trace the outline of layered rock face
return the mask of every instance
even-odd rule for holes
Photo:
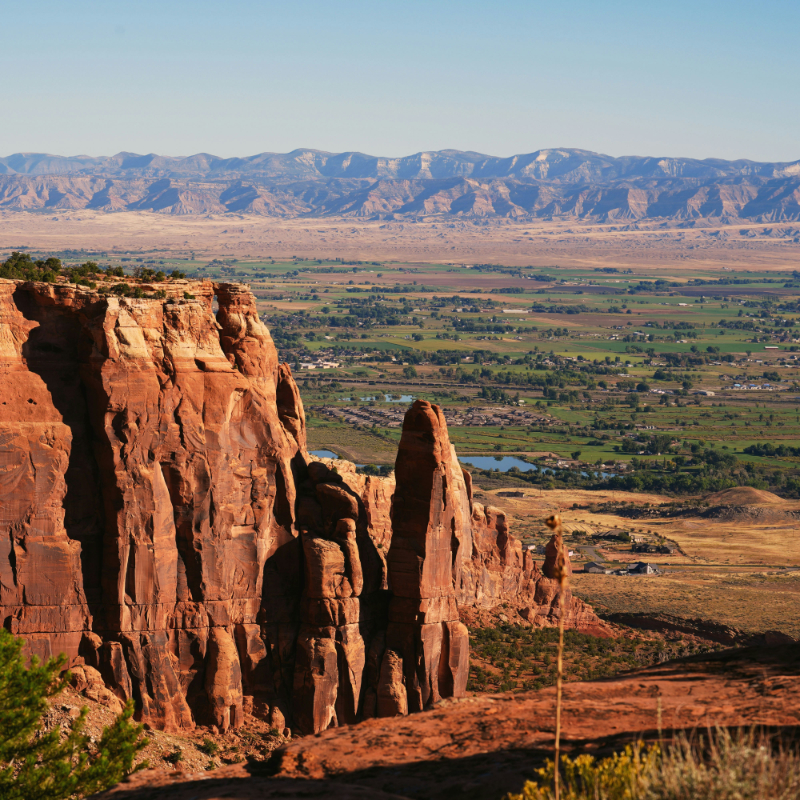
[[[439,408],[418,400],[407,414],[394,480],[361,476],[346,462],[323,462],[307,454],[303,406],[288,366],[279,364],[269,333],[258,318],[252,296],[243,286],[206,282],[174,287],[167,299],[118,299],[73,286],[0,282],[0,623],[27,640],[29,650],[43,657],[62,652],[88,676],[100,675],[117,699],[134,698],[139,718],[155,728],[237,727],[249,711],[308,733],[370,717],[410,713],[465,692],[468,667],[468,635],[457,607],[491,608],[504,601],[518,606],[533,624],[551,624],[557,613],[555,582],[545,578],[509,533],[502,512],[472,502],[469,476],[460,469]],[[577,600],[565,604],[571,625],[589,624],[596,618]]]
[[[193,300],[119,300],[72,288],[2,283],[3,340],[2,453],[2,617],[40,655],[61,652],[97,667],[122,697],[134,696],[145,720],[161,728],[188,727],[199,717],[223,728],[240,722],[243,712],[243,678],[257,688],[261,676],[242,672],[264,658],[262,613],[266,562],[294,558],[294,569],[283,571],[282,580],[301,584],[295,525],[295,486],[291,463],[302,444],[302,414],[287,372],[279,368],[270,336],[257,317],[251,295],[237,287],[198,285]],[[215,321],[210,307],[216,291],[220,309]],[[272,622],[281,627],[279,610]]]

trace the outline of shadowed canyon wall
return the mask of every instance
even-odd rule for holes
[[[0,288],[0,621],[42,657],[64,652],[72,665],[95,669],[118,699],[134,698],[139,718],[153,727],[175,730],[200,724],[224,729],[240,725],[248,711],[308,733],[374,716],[390,716],[422,710],[443,697],[464,695],[468,673],[468,633],[459,619],[459,607],[493,608],[503,602],[514,604],[531,624],[546,625],[557,619],[556,586],[511,536],[502,511],[473,502],[469,475],[460,468],[439,408],[418,400],[407,413],[394,478],[359,476],[351,464],[318,460],[306,452],[305,419],[299,393],[287,365],[279,365],[271,337],[257,315],[252,294],[242,285],[196,282],[173,285],[165,299],[115,298],[68,284],[35,284],[4,280]],[[598,620],[586,605],[571,597],[565,608],[570,626],[591,627]]]

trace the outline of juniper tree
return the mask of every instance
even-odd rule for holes
[[[48,700],[63,690],[69,679],[69,673],[64,672],[65,657],[50,658],[42,664],[33,656],[27,668],[22,651],[24,641],[11,635],[7,630],[0,629],[0,799],[5,800],[57,800],[94,793],[113,785],[132,770],[136,753],[146,744],[141,739],[141,727],[131,723],[133,704],[129,700],[123,712],[111,726],[105,728],[99,741],[92,746],[89,736],[84,733],[87,711],[84,706],[68,731],[57,728],[45,733],[42,718],[48,707]]]

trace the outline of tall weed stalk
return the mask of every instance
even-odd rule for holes
[[[564,602],[568,584],[567,556],[563,539],[562,522],[559,514],[554,514],[545,521],[554,532],[558,549],[554,576],[558,583],[559,633],[557,655],[556,706],[555,737],[555,764],[560,765],[560,747],[562,704],[563,678],[564,629],[565,625]],[[560,800],[560,771],[557,765],[554,771],[554,800]]]

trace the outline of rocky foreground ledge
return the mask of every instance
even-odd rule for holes
[[[555,692],[552,688],[529,693],[496,695],[446,701],[427,713],[410,717],[367,721],[301,739],[276,751],[268,764],[237,765],[199,774],[145,772],[134,775],[101,798],[105,800],[246,800],[258,798],[305,798],[435,800],[498,800],[509,791],[517,792],[543,762],[553,756]],[[608,680],[565,684],[562,745],[573,757],[582,752],[605,757],[631,741],[669,739],[677,731],[707,735],[708,728],[762,726],[784,737],[794,736],[800,723],[800,649],[796,644],[753,648],[697,656]]]
[[[137,718],[154,728],[174,731],[206,725],[211,731],[240,726],[248,712],[269,720],[274,727],[311,734],[367,718],[403,716],[464,695],[468,672],[468,635],[459,618],[459,608],[490,609],[504,602],[531,625],[551,625],[557,620],[556,583],[551,579],[555,545],[540,568],[509,532],[503,512],[473,501],[469,475],[460,468],[439,407],[418,400],[406,414],[394,478],[364,477],[344,462],[325,462],[308,455],[302,402],[288,365],[278,363],[276,350],[246,286],[209,282],[170,282],[160,297],[119,297],[80,286],[0,280],[0,621],[41,657],[65,652],[81,681],[110,704],[134,698]],[[568,626],[589,629],[602,625],[587,605],[569,596],[565,605]]]

